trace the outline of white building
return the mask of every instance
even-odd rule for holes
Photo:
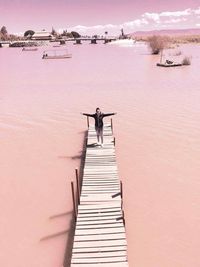
[[[31,39],[34,40],[52,40],[54,38],[53,35],[49,32],[45,31],[41,31],[39,32],[35,32],[32,37]]]

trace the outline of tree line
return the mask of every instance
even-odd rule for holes
[[[18,40],[31,39],[31,38],[35,33],[35,31],[31,30],[29,30],[25,31],[23,36],[18,36],[13,34],[9,34],[7,30],[6,26],[2,26],[0,30],[0,40],[3,41],[9,41]],[[68,32],[67,30],[63,30],[63,32],[62,33],[58,33],[54,28],[52,28],[51,35],[55,37],[56,38],[60,38],[64,37],[69,38],[78,38],[82,36],[77,32],[75,31]]]
[[[7,30],[6,26],[2,26],[0,30],[0,40],[5,41],[20,40],[20,37],[13,34],[9,34]]]

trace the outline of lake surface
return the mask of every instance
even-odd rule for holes
[[[75,180],[74,169],[80,166],[85,131],[87,127],[85,118],[79,112],[93,113],[98,106],[104,112],[117,112],[117,116],[113,117],[119,173],[124,186],[124,203],[129,263],[130,267],[153,267],[157,266],[168,267],[200,267],[199,249],[200,245],[200,132],[200,46],[185,45],[165,52],[166,55],[171,55],[180,49],[184,55],[191,57],[192,65],[176,68],[160,68],[155,66],[160,56],[152,56],[144,44],[105,44],[92,45],[84,43],[83,45],[67,45],[73,55],[71,59],[59,60],[42,60],[43,47],[35,52],[23,52],[17,48],[0,48],[0,164],[1,168],[0,207],[1,212],[0,223],[0,265],[6,267],[61,267],[68,238],[72,214],[72,206],[70,182]]]

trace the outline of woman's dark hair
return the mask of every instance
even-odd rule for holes
[[[96,112],[101,109],[99,108],[100,107],[96,108]]]

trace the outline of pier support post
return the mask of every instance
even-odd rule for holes
[[[75,222],[77,219],[77,212],[75,198],[74,188],[74,184],[72,181],[71,184],[72,196],[73,204],[74,214]]]
[[[121,179],[120,181],[120,188],[121,202],[122,216],[124,227],[125,225],[125,219],[123,207],[123,185]]]
[[[120,182],[120,194],[123,201],[123,185],[121,180]]]
[[[86,137],[85,142],[85,151],[87,149],[88,139],[88,137]]]
[[[89,129],[89,117],[87,115],[87,126]]]
[[[97,43],[96,39],[91,39],[91,44],[97,44]]]
[[[112,41],[110,40],[112,39],[104,39],[104,44],[106,44]]]
[[[78,172],[78,168],[76,168],[75,171],[76,178],[77,192],[77,200],[79,206],[80,203],[80,184]]]
[[[111,117],[111,125],[112,135],[113,133],[113,121]]]
[[[76,39],[76,42],[73,44],[82,44],[80,39]]]

